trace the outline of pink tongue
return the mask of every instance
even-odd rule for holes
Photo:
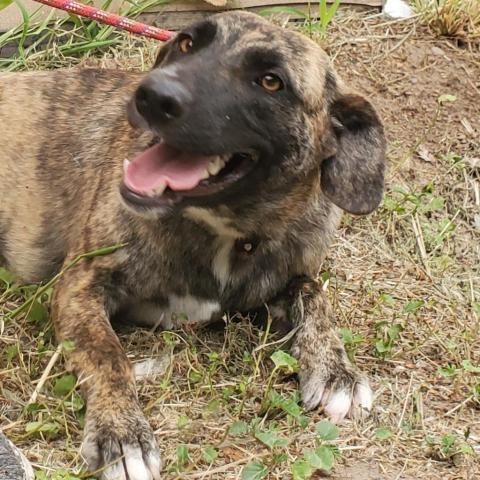
[[[124,183],[129,189],[138,193],[147,193],[160,187],[165,185],[176,191],[185,190],[191,190],[199,184],[212,157],[181,152],[175,148],[163,143],[158,143],[148,149],[132,160],[124,172]]]

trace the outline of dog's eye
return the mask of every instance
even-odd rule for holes
[[[192,49],[193,45],[193,41],[191,37],[189,36],[184,36],[179,42],[179,49],[182,53],[186,54],[187,53]]]
[[[258,79],[257,82],[263,89],[269,92],[276,92],[280,90],[284,87],[283,82],[278,76],[272,73],[267,73]]]

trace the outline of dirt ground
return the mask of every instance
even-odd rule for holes
[[[340,14],[325,45],[337,68],[348,82],[371,97],[384,119],[389,143],[387,185],[384,201],[376,213],[365,218],[346,217],[322,272],[348,349],[361,369],[370,375],[376,394],[372,415],[364,421],[348,421],[340,426],[337,464],[331,473],[313,473],[312,479],[326,475],[338,480],[471,480],[480,478],[480,54],[479,47],[436,39],[415,22],[389,22],[373,14]],[[292,479],[291,465],[316,443],[314,425],[323,418],[322,412],[308,413],[306,428],[287,415],[261,416],[259,407],[273,365],[268,357],[278,346],[245,321],[228,321],[225,330],[206,330],[168,335],[143,330],[121,332],[122,341],[133,362],[153,357],[163,375],[142,377],[138,384],[140,399],[164,454],[166,479],[237,479],[247,463],[259,458],[269,470],[268,479]],[[62,360],[56,361],[34,403],[25,408],[56,348],[47,319],[19,319],[0,324],[0,425],[39,470],[58,480],[68,478],[65,472],[78,472],[81,462],[77,455],[84,411],[78,395],[60,397],[57,379],[66,377]],[[273,431],[290,442],[272,452],[251,434],[253,426]],[[126,57],[119,51],[106,54],[103,60],[85,60],[110,66],[141,65],[151,57]],[[295,398],[296,384],[293,378],[274,377],[273,388],[285,398]],[[1,298],[4,313],[15,308],[19,292],[5,292]],[[240,420],[249,425],[247,431],[234,433],[229,428]],[[219,455],[213,460],[204,458],[206,446],[213,446]]]

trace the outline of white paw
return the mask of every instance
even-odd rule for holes
[[[127,441],[115,438],[115,434],[111,434],[107,437],[90,430],[86,435],[82,446],[81,453],[87,464],[90,471],[103,480],[161,480],[162,461],[159,450],[152,436],[147,435],[151,432],[145,431],[135,439]]]
[[[335,423],[339,422],[345,418],[350,410],[352,403],[351,393],[344,390],[339,390],[332,393],[324,406],[325,412],[330,416],[331,420]]]
[[[134,445],[122,443],[120,447],[120,452],[111,451],[100,453],[97,448],[91,445],[84,444],[82,448],[82,454],[86,459],[99,458],[100,455],[105,458],[105,464],[97,470],[102,480],[161,480],[160,474],[162,466],[159,450],[151,450],[146,454],[139,445]],[[116,454],[120,453],[120,456],[107,462],[108,457]]]
[[[368,382],[364,377],[352,375],[348,382],[342,381],[328,381],[327,383],[322,375],[306,374],[300,371],[300,386],[304,408],[307,410],[311,410],[321,405],[334,423],[339,423],[346,417],[366,416],[372,407],[373,398],[373,394]]]

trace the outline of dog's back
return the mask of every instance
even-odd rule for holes
[[[125,105],[136,83],[137,73],[73,69],[60,71],[0,75],[0,122],[4,127],[0,135],[2,147],[0,151],[0,255],[11,269],[25,281],[38,281],[46,278],[59,267],[64,257],[70,238],[75,236],[82,223],[77,213],[79,206],[92,191],[92,182],[100,182],[102,172],[108,171],[110,176],[121,175],[121,162],[112,150],[123,134],[132,134],[125,121]]]

